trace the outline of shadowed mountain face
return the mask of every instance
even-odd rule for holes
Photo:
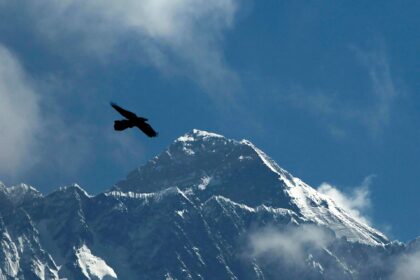
[[[322,195],[284,170],[250,142],[231,140],[216,134],[195,130],[175,140],[168,149],[128,175],[126,179],[118,183],[110,190],[92,197],[77,185],[63,188],[43,197],[34,189],[25,185],[11,188],[0,185],[0,243],[0,279],[229,279],[393,279],[403,256],[416,254],[418,242],[414,241],[407,245],[397,242],[391,242],[381,233],[357,220],[340,208],[329,198]]]
[[[184,191],[190,191],[197,190],[196,194],[204,201],[214,195],[222,195],[238,202],[253,206],[264,204],[272,206],[288,208],[293,206],[285,195],[283,186],[278,174],[264,164],[255,148],[246,141],[240,142],[228,139],[215,134],[196,130],[179,138],[164,152],[151,160],[144,166],[134,171],[128,175],[127,179],[118,183],[114,190],[141,192],[155,192],[171,187],[176,187]]]

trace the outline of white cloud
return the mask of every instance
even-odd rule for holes
[[[0,43],[0,169],[0,179],[15,183],[26,175],[35,173],[41,169],[47,169],[49,173],[70,174],[74,173],[85,164],[94,141],[90,135],[95,128],[91,126],[76,122],[67,122],[62,119],[60,107],[53,102],[52,94],[45,88],[41,92],[40,85],[27,74],[16,56]]]
[[[375,175],[370,175],[364,179],[361,185],[352,189],[352,192],[348,193],[343,192],[338,188],[328,183],[322,183],[317,189],[317,191],[329,197],[341,208],[345,210],[355,218],[367,224],[370,224],[369,219],[366,214],[367,210],[369,210],[371,206],[370,193],[370,186]]]
[[[381,48],[368,52],[356,48],[352,48],[355,52],[358,61],[364,68],[370,84],[370,89],[366,90],[366,95],[364,96],[365,104],[356,106],[351,105],[340,97],[337,93],[328,92],[321,89],[309,89],[296,86],[286,90],[286,94],[282,95],[283,100],[318,117],[327,123],[327,128],[332,135],[338,138],[345,138],[346,135],[345,124],[356,123],[360,126],[365,127],[371,135],[375,137],[381,134],[388,124],[391,117],[395,100],[402,94],[397,87],[391,72],[391,68],[385,50]]]
[[[31,82],[25,74],[17,58],[6,48],[0,44],[0,143],[0,174],[14,177],[23,169],[30,168],[34,162],[36,153],[34,149],[41,126],[39,102],[39,96],[33,88]]]
[[[268,227],[250,234],[249,239],[251,254],[254,257],[260,257],[267,258],[270,260],[274,260],[278,259],[290,265],[295,265],[304,264],[305,261],[310,250],[319,250],[326,247],[331,243],[333,239],[332,235],[327,234],[326,231],[313,225],[301,225],[297,227],[288,227],[284,230],[281,231],[272,227]]]
[[[400,257],[397,260],[395,265],[396,267],[391,279],[406,280],[408,280],[419,279],[420,275],[420,249],[417,250],[408,254],[404,254]]]
[[[222,32],[232,26],[237,6],[237,0],[216,0],[212,1],[200,0],[123,0],[119,1],[103,0],[93,0],[89,1],[79,0],[56,1],[52,0],[41,0],[32,2],[26,2],[24,6],[28,11],[37,31],[51,42],[55,42],[64,47],[58,48],[63,54],[74,48],[76,52],[82,50],[106,60],[110,58],[130,56],[130,61],[134,59],[150,63],[166,74],[181,74],[196,81],[209,92],[225,88],[237,83],[236,75],[226,66],[220,47]],[[2,4],[13,7],[14,2],[7,1],[11,4]]]

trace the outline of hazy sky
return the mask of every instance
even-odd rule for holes
[[[133,169],[163,150],[177,137],[195,128],[216,132],[235,139],[248,138],[273,158],[284,168],[316,188],[333,196],[357,215],[361,215],[393,238],[408,240],[420,234],[420,186],[418,179],[420,164],[420,98],[419,93],[420,1],[352,1],[345,4],[339,1],[163,0],[91,0],[56,1],[52,0],[22,1],[0,0],[0,180],[9,185],[23,182],[33,185],[45,193],[58,187],[76,182],[93,194],[107,189]],[[118,116],[108,104],[112,100],[148,118],[160,133],[158,139],[148,139],[136,131],[117,133],[112,130],[112,123]]]

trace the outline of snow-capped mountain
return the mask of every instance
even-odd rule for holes
[[[0,184],[0,279],[237,279],[393,279],[400,257],[417,252],[418,242],[414,241],[407,245],[399,242],[390,242],[385,235],[353,217],[328,197],[321,194],[283,169],[250,142],[232,140],[216,134],[198,130],[194,130],[175,140],[165,151],[134,171],[108,191],[92,196],[77,185],[61,188],[45,197],[29,186],[6,187]]]
[[[129,174],[127,179],[118,183],[115,189],[125,192],[135,192],[139,193],[154,192],[171,187],[176,187],[187,193],[193,193],[204,201],[215,195],[220,195],[239,203],[254,207],[262,205],[293,210],[306,220],[331,228],[339,237],[343,236],[352,241],[357,241],[372,244],[381,244],[389,242],[383,234],[356,220],[336,205],[334,201],[318,192],[280,167],[264,153],[247,140],[238,141],[227,139],[223,136],[194,129],[192,132],[178,138],[165,152],[151,160],[144,166]]]

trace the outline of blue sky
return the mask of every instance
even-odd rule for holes
[[[34,2],[0,0],[0,180],[9,185],[25,181],[46,193],[60,186],[77,182],[93,194],[107,189],[133,169],[161,151],[177,137],[194,128],[213,131],[235,139],[248,138],[285,168],[317,189],[322,183],[326,191],[370,219],[371,223],[394,238],[409,240],[419,235],[420,189],[418,178],[420,163],[420,116],[419,77],[420,21],[416,13],[420,8],[418,1],[358,1],[350,3],[321,1],[182,0],[106,1],[64,1],[42,0]],[[119,116],[108,106],[111,100],[148,117],[161,134],[151,141],[136,131],[121,133],[112,132],[112,121]]]

